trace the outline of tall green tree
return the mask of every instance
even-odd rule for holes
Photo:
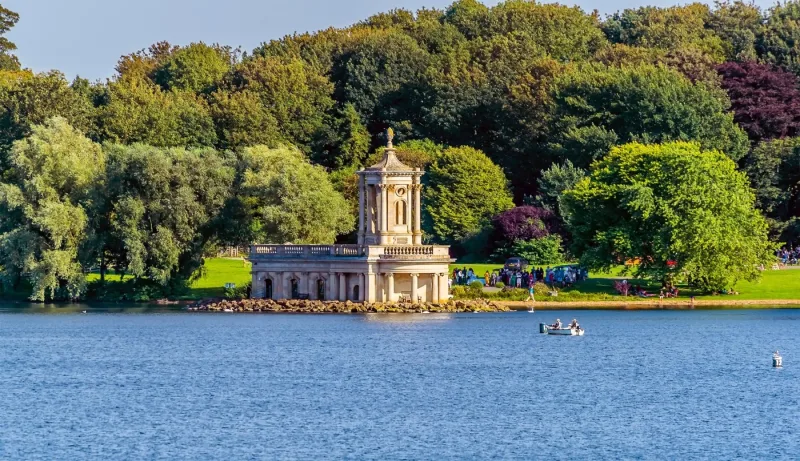
[[[782,241],[796,245],[800,240],[800,184],[800,138],[788,138],[779,140],[764,141],[755,146],[746,160],[745,169],[755,190],[757,206],[763,211],[770,220],[773,235]]]
[[[200,42],[176,50],[159,65],[153,72],[153,80],[167,90],[181,90],[202,93],[210,92],[213,88],[231,68],[233,59],[231,50],[218,46],[210,46]]]
[[[446,243],[457,243],[487,228],[492,217],[501,212],[514,207],[507,180],[501,168],[492,162],[483,152],[467,147],[447,148],[434,159],[427,173],[427,190],[425,194],[427,206],[425,215],[426,233],[437,242]]]
[[[126,274],[156,282],[171,291],[183,288],[202,266],[204,250],[215,234],[216,219],[229,196],[234,178],[233,163],[211,148],[189,150],[181,148],[166,149],[139,144],[128,146],[108,144],[106,148],[108,157],[107,182],[105,193],[108,233],[105,251],[110,257],[111,265]]]
[[[687,279],[700,288],[709,291],[731,288],[740,280],[754,280],[761,276],[757,266],[771,261],[774,245],[768,239],[766,221],[754,207],[755,199],[745,175],[736,169],[736,164],[722,153],[715,151],[703,151],[697,143],[673,142],[659,145],[628,144],[614,148],[609,155],[594,164],[590,176],[565,193],[562,203],[566,219],[573,236],[573,248],[588,268],[605,270],[629,260],[641,261],[634,269],[634,276],[663,280]]]
[[[334,102],[332,98],[333,86],[326,77],[299,59],[289,59],[270,57],[265,58],[258,57],[246,60],[238,65],[223,88],[230,92],[247,91],[259,98],[264,109],[277,122],[277,130],[286,141],[298,145],[308,152],[315,136],[323,127],[327,116],[334,107]]]
[[[6,287],[18,284],[21,279],[27,279],[32,287],[31,299],[38,301],[49,299],[78,299],[85,291],[85,273],[91,263],[91,254],[92,230],[89,225],[90,214],[97,199],[104,172],[105,158],[99,145],[95,144],[69,125],[65,119],[57,117],[49,120],[43,125],[33,125],[31,137],[15,142],[8,158],[13,170],[0,184],[0,274]]]
[[[703,148],[720,150],[736,161],[746,154],[749,145],[747,136],[734,122],[728,97],[722,90],[700,83],[694,84],[676,72],[661,66],[610,68],[596,66],[580,67],[560,77],[554,90],[555,107],[551,138],[551,151],[557,161],[569,159],[578,167],[586,168],[595,160],[601,158],[612,146],[633,141],[657,143],[675,140],[698,141]]]
[[[51,118],[57,116],[62,117],[76,129],[83,133],[89,131],[92,109],[91,103],[78,92],[74,91],[61,73],[54,71],[23,78],[15,78],[7,85],[0,86],[0,171],[8,165],[3,162],[4,155],[14,142],[30,135],[33,124],[42,124]]]
[[[288,242],[296,244],[332,244],[338,235],[348,233],[355,227],[354,216],[343,196],[335,190],[328,175],[321,167],[312,165],[297,148],[284,146],[272,149],[263,146],[245,148],[239,157],[239,180],[235,190],[235,195],[226,210],[227,216],[237,216],[235,222],[225,223],[230,228],[222,230],[226,241],[235,244],[245,245],[255,242],[282,244]]]
[[[208,105],[205,100],[198,97],[193,93],[182,91],[165,91],[149,81],[131,78],[117,81],[110,84],[103,102],[97,109],[97,124],[95,137],[100,141],[125,144],[142,143],[160,147],[197,147],[214,146],[217,141],[217,135]]]
[[[18,59],[12,52],[18,49],[16,45],[4,36],[15,26],[19,19],[18,14],[0,5],[0,70],[19,70],[20,63]]]

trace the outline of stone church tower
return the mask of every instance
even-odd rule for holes
[[[358,243],[362,245],[422,245],[421,218],[421,187],[420,179],[424,173],[418,168],[411,168],[399,161],[392,143],[393,136],[390,129],[388,146],[385,151],[383,160],[377,164],[359,171],[359,212]]]
[[[300,298],[327,300],[381,302],[414,301],[435,302],[446,301],[449,297],[448,282],[449,264],[454,261],[449,257],[449,246],[422,245],[421,217],[422,189],[420,180],[424,173],[418,168],[412,168],[399,161],[393,146],[393,133],[389,130],[387,147],[380,163],[358,171],[359,211],[356,245],[251,245],[249,259],[252,263],[252,297],[277,299]]]

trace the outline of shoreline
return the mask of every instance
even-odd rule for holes
[[[710,300],[695,300],[693,304],[688,300],[677,300],[672,299],[660,301],[641,300],[637,301],[570,301],[566,302],[548,301],[525,302],[521,301],[494,301],[498,304],[505,306],[512,310],[528,310],[532,305],[534,309],[549,310],[567,309],[593,310],[614,309],[619,310],[659,310],[663,309],[680,310],[688,310],[700,308],[800,308],[800,300],[796,299],[782,300],[728,300],[724,301]]]

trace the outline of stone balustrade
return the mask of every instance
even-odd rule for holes
[[[257,259],[288,258],[309,258],[332,257],[358,257],[366,255],[366,247],[361,245],[252,245],[250,248],[250,259]]]
[[[391,260],[450,260],[449,246],[427,245],[391,246],[347,245],[251,245],[250,250],[250,260],[269,259],[324,259],[329,257],[368,258]]]

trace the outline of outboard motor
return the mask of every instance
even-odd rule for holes
[[[547,333],[548,329],[548,325],[545,323],[540,323],[540,333]]]

